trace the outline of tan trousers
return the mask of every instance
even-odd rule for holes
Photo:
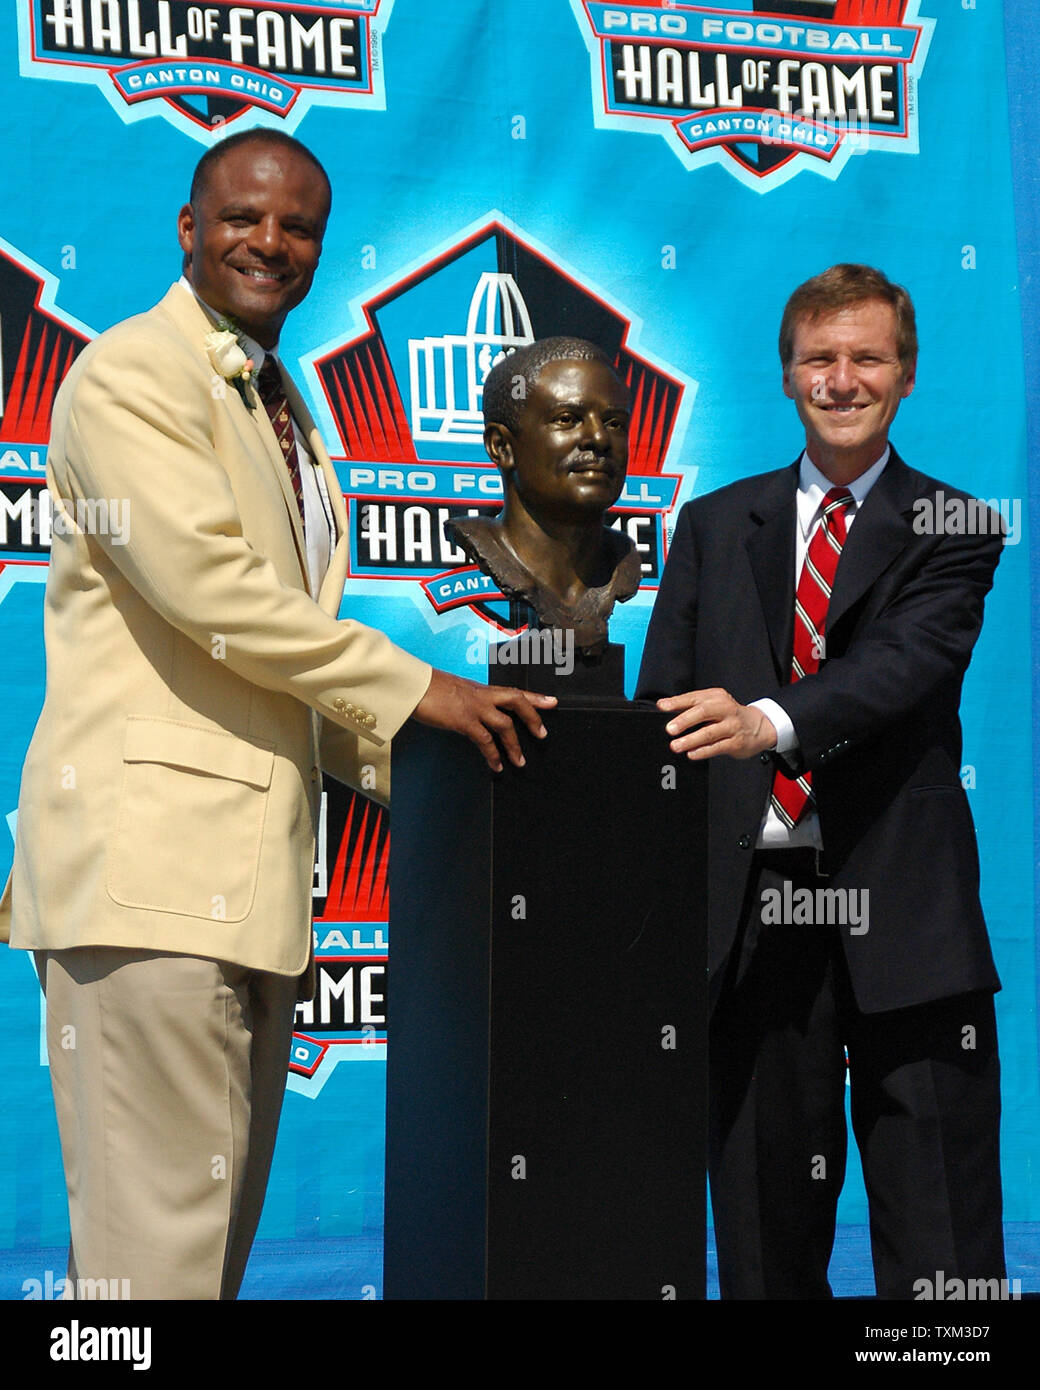
[[[35,955],[47,1002],[47,1042],[69,1203],[71,1239],[69,1277],[76,1296],[200,1300],[236,1298],[263,1204],[284,1090],[298,981],[208,959],[105,947],[90,947]]]

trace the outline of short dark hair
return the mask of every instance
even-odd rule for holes
[[[527,391],[535,382],[545,367],[556,361],[600,361],[616,372],[615,365],[605,351],[592,342],[574,337],[556,336],[541,339],[517,349],[500,360],[491,370],[483,385],[483,415],[485,427],[494,423],[504,426],[515,433],[518,428]],[[515,378],[523,378],[524,390],[518,398],[513,389]]]
[[[308,147],[298,140],[279,130],[262,127],[256,127],[227,136],[220,140],[204,153],[195,168],[190,189],[189,200],[192,205],[205,193],[212,173],[221,160],[234,150],[250,143],[273,145],[291,151],[309,161],[325,182],[330,208],[332,199],[331,181],[323,165]]]
[[[890,281],[880,270],[862,264],[842,263],[833,266],[803,283],[792,293],[785,307],[779,332],[779,352],[782,364],[786,368],[793,359],[795,329],[799,321],[870,300],[879,300],[890,305],[895,312],[897,349],[900,361],[905,369],[912,366],[917,357],[918,345],[914,308],[909,293],[902,287]]]

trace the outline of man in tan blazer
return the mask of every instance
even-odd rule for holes
[[[260,1214],[281,1106],[295,1001],[311,965],[311,878],[322,769],[384,801],[388,795],[389,741],[409,716],[471,737],[492,767],[523,761],[511,713],[540,737],[539,697],[479,686],[430,668],[369,627],[337,618],[347,570],[346,518],[337,479],[307,409],[273,354],[284,319],[311,287],[331,202],[328,178],[305,146],[277,132],[254,130],[222,141],[204,156],[177,224],[185,274],[157,307],[102,334],[76,361],[55,402],[47,477],[56,515],[45,615],[48,688],[23,773],[13,870],[1,907],[13,946],[34,950],[48,1002],[48,1046],[70,1206],[70,1281],[81,1297],[128,1285],[131,1298],[234,1299]],[[219,337],[219,322],[231,323],[236,338]]]

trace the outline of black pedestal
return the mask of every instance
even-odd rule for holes
[[[391,998],[389,1018],[384,1296],[389,1299],[684,1299],[704,1297],[706,1048],[704,940],[705,769],[670,755],[659,712],[626,704],[615,708],[560,708],[546,716],[550,735],[543,743],[524,737],[528,766],[493,775],[463,740],[412,725],[395,741],[391,846]]]
[[[564,700],[593,704],[604,702],[624,705],[625,663],[625,647],[619,644],[608,644],[595,657],[584,654],[574,647],[572,632],[558,629],[525,632],[519,636],[491,648],[489,655],[488,684],[512,685],[523,690],[552,695]]]

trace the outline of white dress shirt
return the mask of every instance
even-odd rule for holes
[[[807,452],[802,452],[796,506],[797,515],[795,571],[796,591],[813,532],[821,522],[824,496],[834,485],[813,464]],[[759,831],[756,848],[823,848],[817,812],[813,806],[790,830],[773,809],[770,795]],[[772,723],[777,733],[776,753],[785,754],[798,749],[798,738],[792,722],[784,710],[773,699],[763,698],[752,702],[751,707],[759,709]],[[890,448],[887,444],[881,457],[864,473],[847,485],[854,502],[845,509],[846,535],[851,529],[859,509],[889,460]]]

